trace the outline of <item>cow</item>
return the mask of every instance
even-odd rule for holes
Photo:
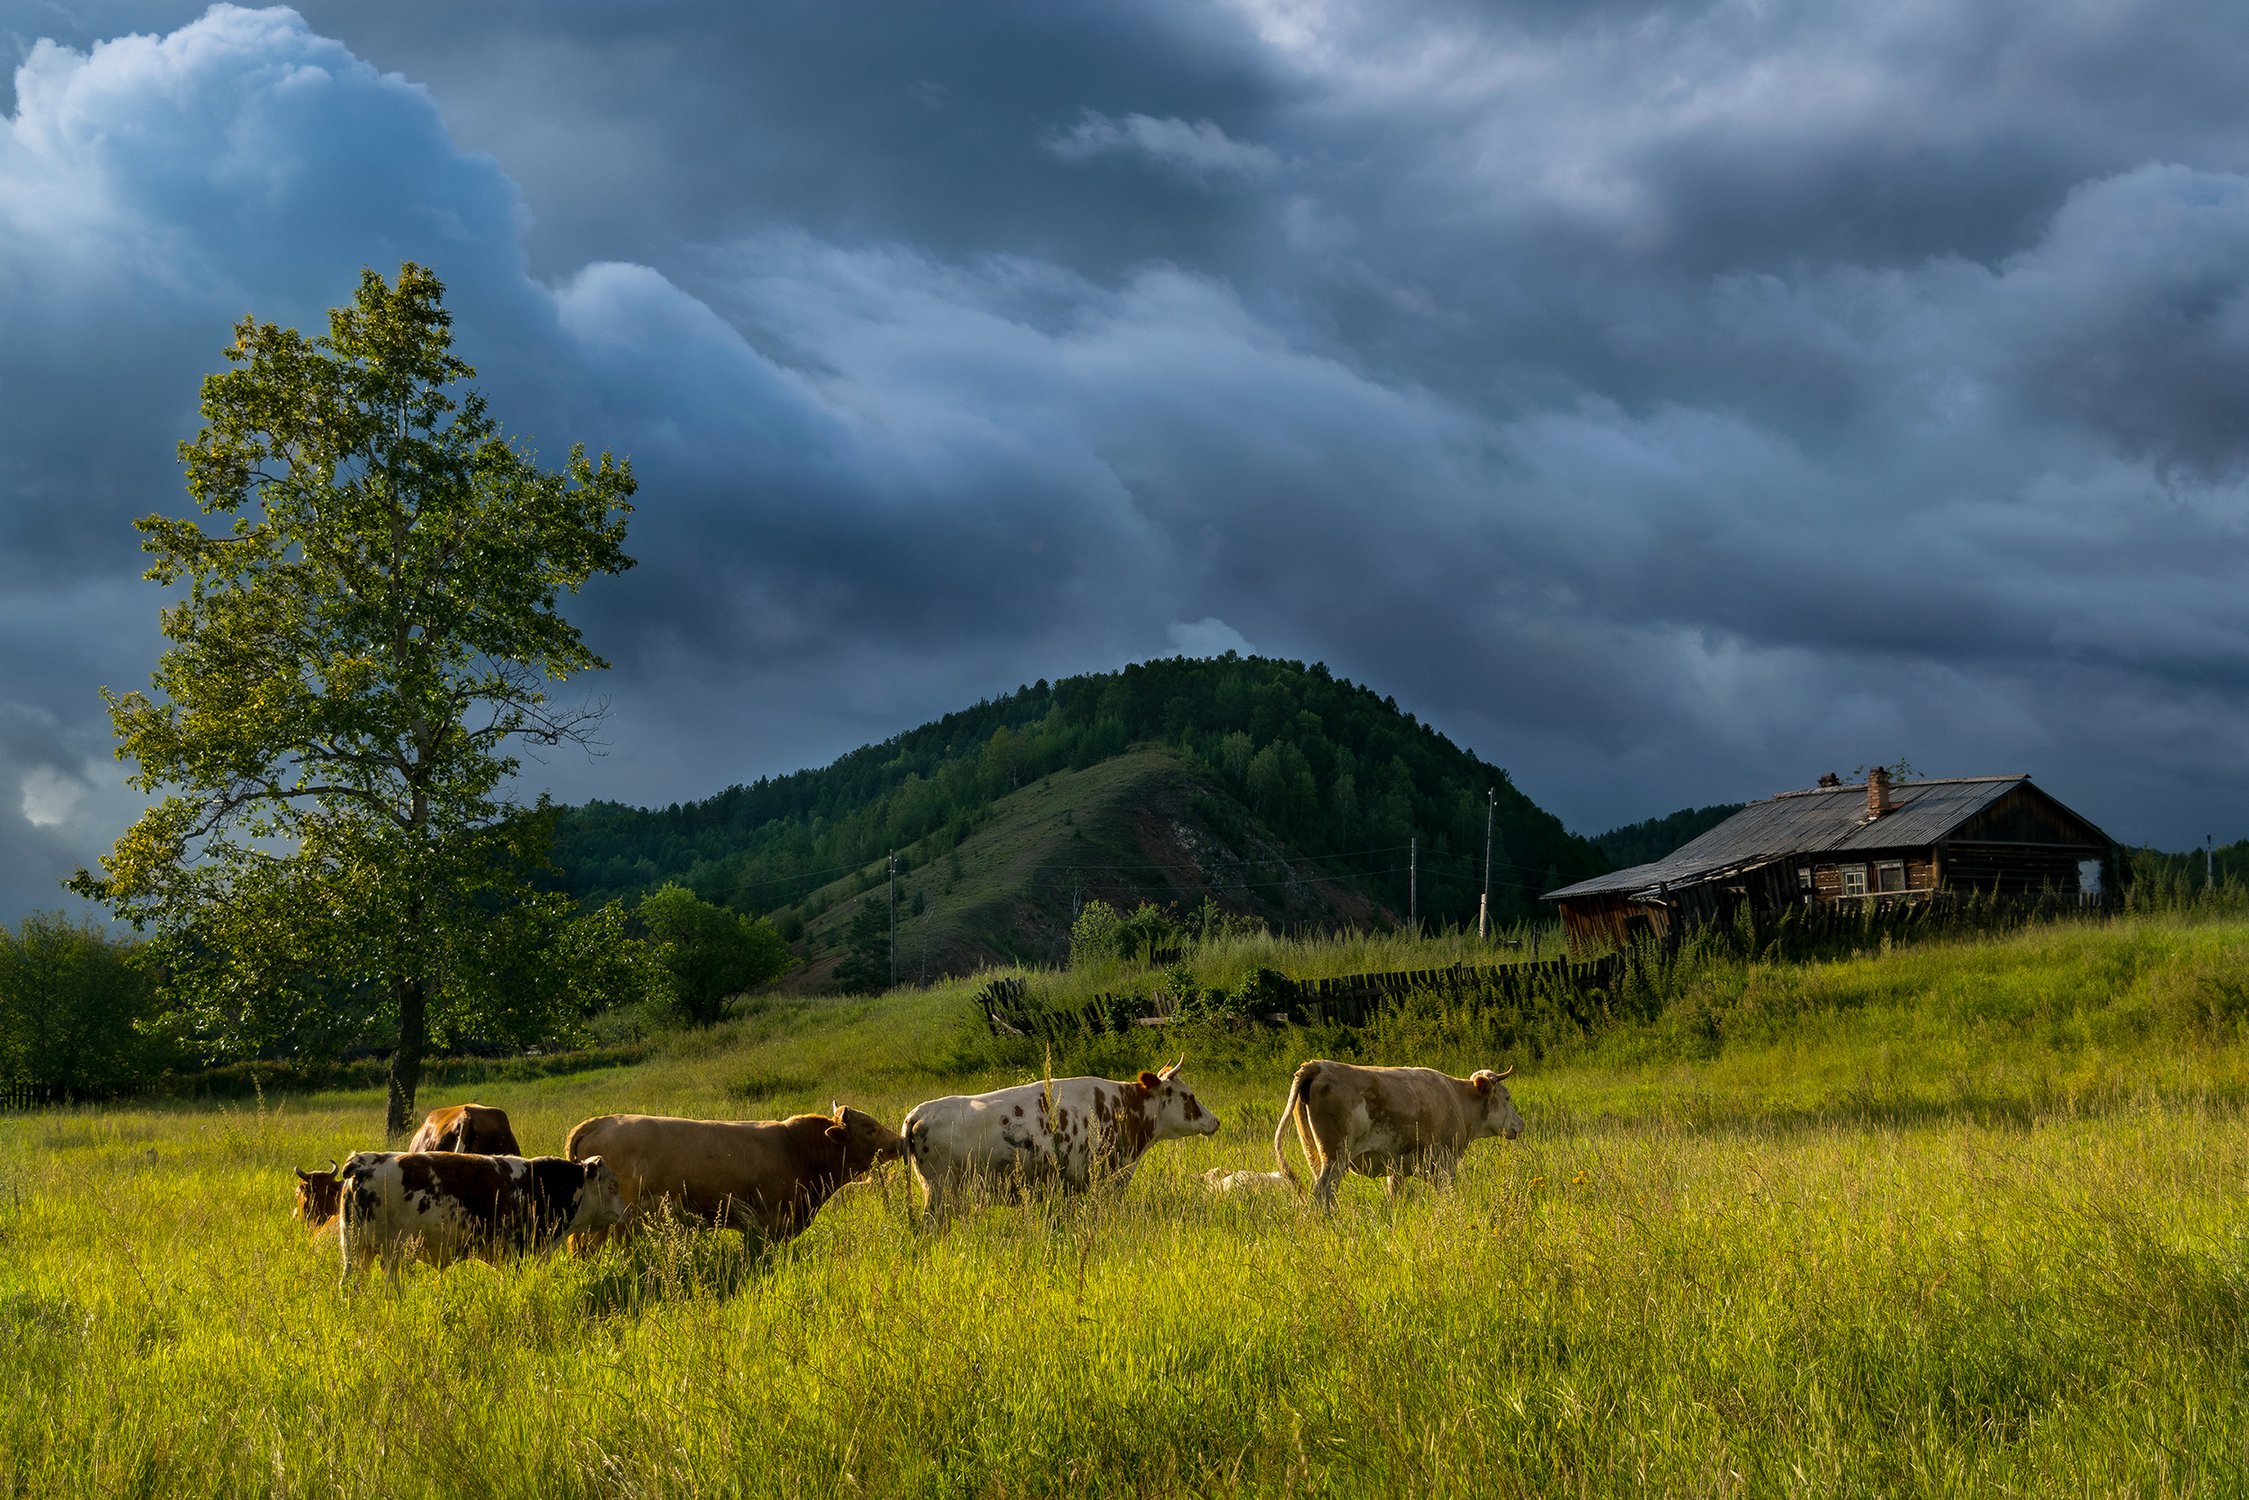
[[[522,1154],[504,1109],[470,1103],[432,1109],[406,1147],[409,1152],[452,1152],[512,1156]]]
[[[936,1222],[962,1190],[978,1182],[1008,1190],[1056,1181],[1067,1191],[1087,1190],[1096,1175],[1122,1189],[1148,1147],[1158,1141],[1216,1133],[1220,1122],[1177,1077],[1184,1058],[1156,1072],[1143,1071],[1132,1080],[1085,1077],[1040,1081],[972,1096],[948,1096],[916,1105],[903,1122],[907,1157],[922,1191],[926,1220]]]
[[[1346,1172],[1384,1178],[1386,1191],[1394,1197],[1403,1178],[1420,1174],[1441,1185],[1449,1182],[1467,1146],[1490,1135],[1517,1139],[1525,1127],[1503,1082],[1514,1072],[1481,1070],[1465,1080],[1426,1068],[1363,1067],[1323,1060],[1306,1061],[1295,1073],[1272,1143],[1277,1166],[1300,1195],[1304,1189],[1286,1157],[1282,1143],[1292,1120],[1314,1178],[1310,1195],[1322,1209],[1331,1208],[1336,1190]]]
[[[294,1169],[297,1180],[293,1216],[304,1223],[315,1235],[326,1230],[338,1218],[342,1191],[341,1168],[332,1159],[328,1171],[323,1173]]]
[[[1202,1177],[1208,1191],[1220,1194],[1245,1194],[1277,1189],[1285,1190],[1291,1187],[1290,1179],[1282,1172],[1265,1172],[1250,1170],[1231,1170],[1221,1167],[1207,1169]]]
[[[418,1257],[439,1266],[468,1255],[495,1260],[503,1253],[546,1250],[565,1234],[586,1232],[621,1222],[626,1210],[617,1175],[597,1157],[580,1162],[560,1158],[437,1152],[360,1152],[346,1161],[342,1169],[341,1252],[344,1280],[380,1259],[394,1278],[406,1260]]]
[[[572,1159],[604,1159],[616,1173],[635,1221],[667,1202],[693,1218],[779,1243],[802,1232],[827,1200],[880,1163],[897,1159],[904,1150],[900,1136],[866,1112],[834,1103],[832,1114],[805,1113],[780,1121],[710,1121],[646,1115],[605,1115],[584,1120],[571,1131],[564,1149]],[[580,1252],[608,1236],[573,1238],[572,1249]]]

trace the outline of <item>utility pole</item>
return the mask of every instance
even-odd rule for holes
[[[1488,941],[1489,931],[1489,900],[1491,884],[1492,862],[1493,823],[1496,807],[1496,788],[1488,788],[1487,799],[1487,832],[1484,865],[1484,883],[1479,912],[1479,939]]]
[[[1418,921],[1418,835],[1414,835],[1409,844],[1409,927],[1418,938],[1420,931]]]
[[[898,983],[898,930],[897,907],[897,854],[893,849],[889,856],[890,953],[890,985],[894,990]]]

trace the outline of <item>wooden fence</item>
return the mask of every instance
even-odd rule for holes
[[[1272,1024],[1364,1026],[1386,1007],[1410,995],[1431,995],[1477,1007],[1519,1004],[1535,995],[1553,998],[1570,1012],[1590,1008],[1582,1003],[1607,996],[1639,958],[1617,952],[1584,963],[1565,959],[1495,966],[1466,965],[1299,980],[1268,973],[1263,987],[1228,1018]],[[1052,1009],[1033,1000],[1022,977],[1002,977],[985,984],[979,999],[993,1034],[1039,1036],[1055,1040],[1173,1022],[1182,1014],[1177,996],[1102,993],[1074,1009]]]
[[[1731,919],[1580,962],[1565,958],[1500,965],[1473,965],[1295,980],[1265,970],[1253,993],[1225,1001],[1217,1008],[1166,994],[1100,994],[1074,1008],[1053,1008],[1034,1001],[1022,977],[994,979],[979,996],[993,1033],[1061,1040],[1144,1025],[1165,1025],[1186,1016],[1244,1023],[1362,1026],[1406,996],[1431,996],[1473,1009],[1524,1009],[1535,1003],[1582,1025],[1603,1024],[1624,1014],[1651,1014],[1672,966],[1700,954],[1788,960],[1814,958],[1945,937],[2013,931],[2033,923],[2103,918],[2121,906],[2045,893],[2021,897],[1960,896],[1856,905],[1791,906],[1776,914],[1738,910]]]
[[[71,1090],[61,1086],[38,1084],[21,1081],[0,1081],[0,1113],[20,1112],[71,1103],[75,1096]]]

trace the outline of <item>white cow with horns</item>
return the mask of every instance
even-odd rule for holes
[[[1220,1122],[1179,1079],[1183,1058],[1157,1072],[1143,1071],[1131,1080],[1083,1077],[1039,1081],[972,1096],[949,1096],[924,1102],[909,1112],[902,1127],[907,1158],[922,1189],[925,1211],[932,1222],[942,1216],[962,1192],[980,1183],[1009,1194],[1036,1183],[1058,1182],[1068,1191],[1084,1191],[1096,1178],[1122,1188],[1149,1146],[1159,1141],[1217,1132]]]

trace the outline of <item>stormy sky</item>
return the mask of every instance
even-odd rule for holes
[[[100,0],[0,0],[0,441],[0,921],[44,905],[133,815],[96,690],[144,686],[161,642],[131,519],[187,506],[174,449],[240,315],[316,328],[365,266],[432,265],[497,416],[552,460],[576,440],[631,456],[642,480],[630,575],[593,584],[573,612],[614,669],[606,755],[558,754],[528,770],[560,796],[660,803],[809,764],[1019,684],[1161,655],[1240,649],[1327,663],[1436,723],[1582,832],[1901,757],[1932,775],[2023,771],[2122,839],[2173,846],[2249,833],[2249,10],[2187,0],[1420,4],[1229,0],[1011,4],[316,0],[295,10]]]

